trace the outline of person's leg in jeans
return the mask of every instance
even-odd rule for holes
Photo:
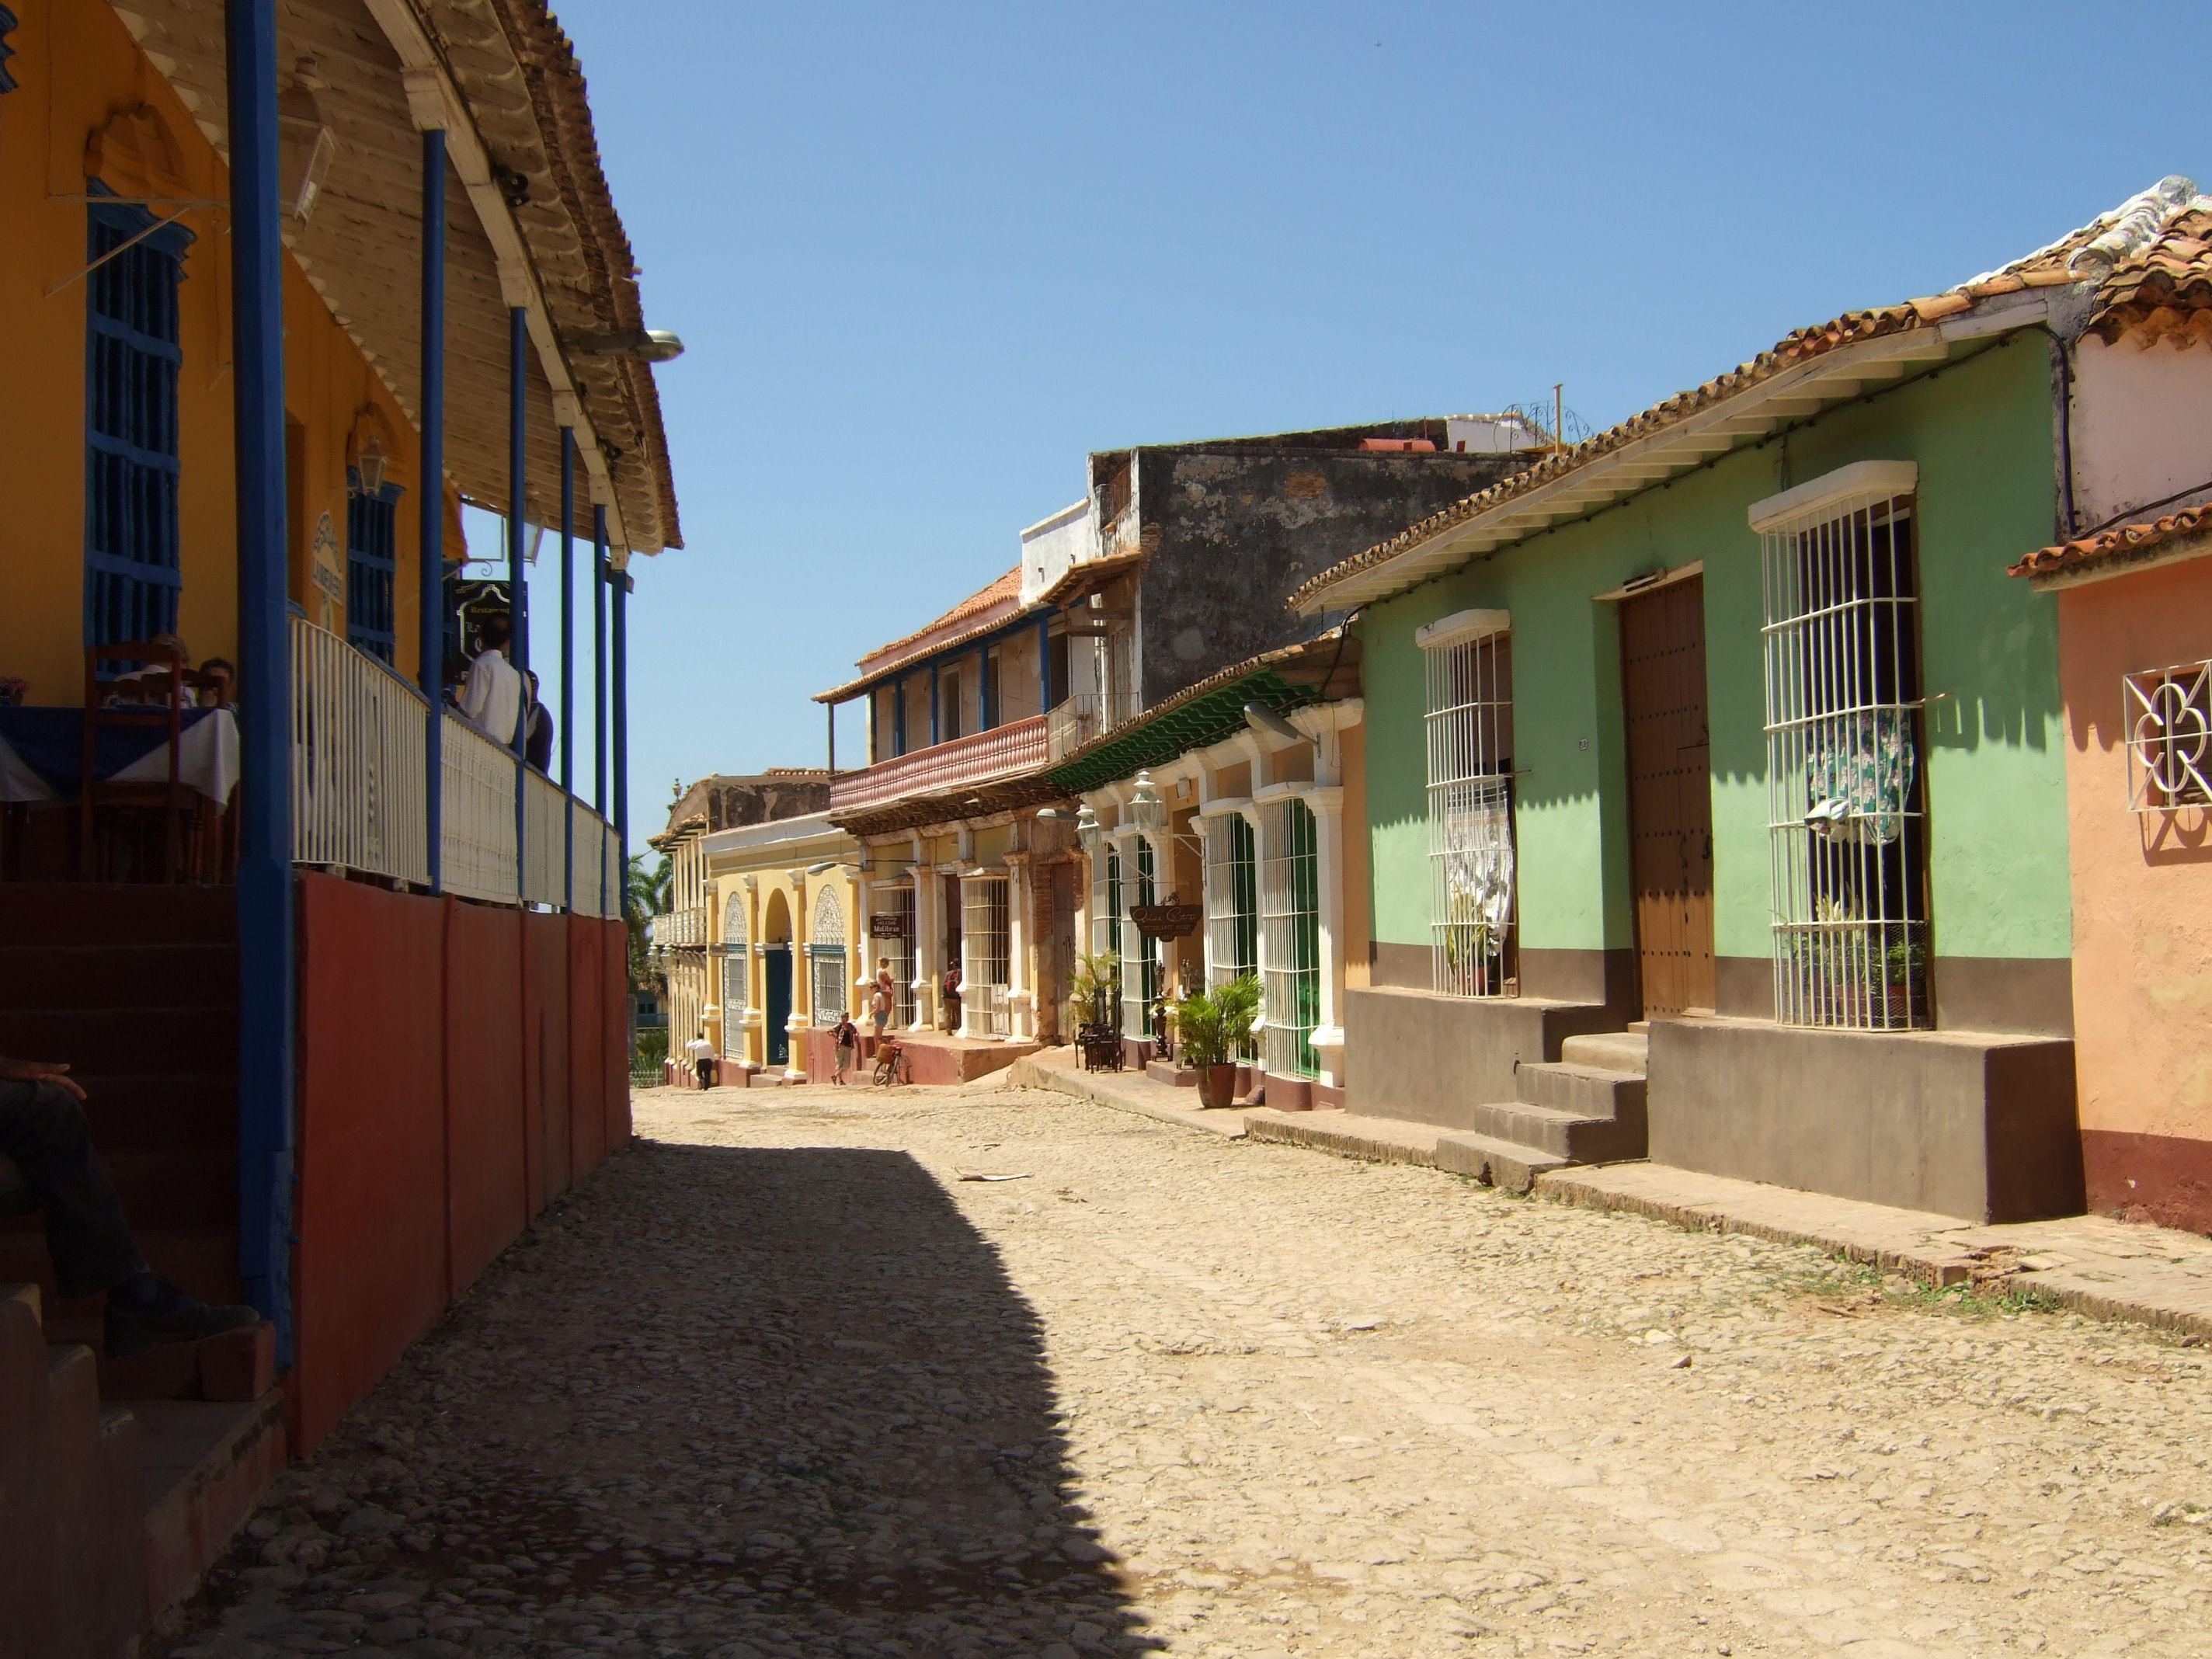
[[[153,1273],[137,1249],[109,1176],[94,1147],[79,1086],[65,1076],[66,1068],[0,1058],[0,1152],[18,1167],[43,1212],[49,1253],[62,1297],[73,1299],[106,1291],[106,1344],[109,1355],[128,1354],[164,1341],[194,1340],[257,1322],[261,1316],[249,1306],[210,1307],[185,1295]]]

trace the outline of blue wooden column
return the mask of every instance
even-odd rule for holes
[[[902,756],[907,752],[906,721],[902,678],[896,678],[891,683],[892,715],[892,744],[894,756]]]
[[[243,769],[236,893],[240,957],[239,1267],[245,1297],[277,1325],[279,1365],[291,1364],[292,1317],[289,1272],[293,1182],[295,979],[289,727],[292,705],[287,634],[286,493],[275,0],[227,0],[225,20],[230,154],[234,403],[239,568],[240,720]]]
[[[942,740],[941,691],[940,666],[935,660],[930,664],[930,698],[928,740],[931,746],[935,746]]]
[[[427,701],[424,793],[428,886],[432,894],[442,892],[442,772],[444,611],[443,513],[444,501],[443,434],[447,134],[434,127],[422,131],[420,464],[418,492],[419,685]]]
[[[507,521],[511,632],[510,659],[520,677],[529,666],[527,591],[525,568],[525,473],[526,428],[526,310],[521,306],[510,307],[510,446],[508,508]],[[517,903],[526,904],[527,797],[526,747],[529,694],[526,680],[521,687],[520,714],[515,732],[509,734],[515,758],[515,868]]]
[[[628,841],[629,811],[626,672],[627,669],[626,608],[632,581],[626,571],[612,571],[612,641],[613,781],[614,817],[622,877],[622,913],[627,921],[630,915]]]
[[[574,537],[575,443],[574,428],[566,425],[561,428],[562,592],[560,611],[562,701],[559,724],[561,784],[564,797],[573,795],[574,643],[573,623]],[[573,912],[574,891],[574,813],[564,798],[562,804],[564,852],[563,909]]]
[[[594,572],[595,776],[594,810],[605,819],[608,810],[608,711],[607,593],[611,574],[608,560],[608,532],[606,508],[604,504],[594,504]]]

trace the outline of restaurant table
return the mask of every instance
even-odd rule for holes
[[[84,710],[79,708],[0,707],[0,803],[56,803],[76,799],[82,769]],[[182,711],[179,753],[179,781],[221,806],[227,805],[240,775],[240,742],[234,710],[226,707]],[[95,733],[94,775],[104,781],[164,784],[168,775],[167,732],[161,726],[105,726]]]

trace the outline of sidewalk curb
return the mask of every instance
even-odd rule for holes
[[[2154,1283],[2121,1288],[2113,1280],[2132,1272],[2117,1259],[2165,1254],[2160,1230],[2089,1218],[1989,1226],[1953,1218],[1668,1168],[1639,1161],[1534,1172],[1530,1195],[1576,1207],[1642,1216],[1688,1231],[1751,1236],[1778,1243],[1810,1247],[1939,1288],[1975,1285],[2023,1292],[2098,1321],[2141,1324],[2201,1340],[2212,1340],[2212,1277],[2199,1268],[2149,1273]],[[1091,1075],[1024,1057],[1002,1074],[1010,1084],[1048,1091],[1164,1122],[1256,1142],[1297,1146],[1347,1158],[1474,1175],[1453,1133],[1425,1125],[1337,1113],[1286,1113],[1263,1108],[1207,1113],[1143,1098],[1144,1087],[1125,1074]],[[2166,1244],[2202,1252],[2203,1240],[2165,1234]],[[2124,1242],[2121,1249],[2083,1234],[2100,1228]]]

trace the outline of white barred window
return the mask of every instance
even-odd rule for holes
[[[1431,889],[1432,989],[1446,994],[1474,997],[1506,995],[1517,988],[1510,618],[1504,611],[1458,612],[1416,632],[1425,661],[1427,769]]]
[[[740,889],[731,892],[726,902],[722,932],[722,1005],[724,1054],[733,1058],[742,1057],[744,1046],[743,1020],[749,1005],[750,956],[746,894]]]
[[[1750,522],[1764,541],[1765,651],[1771,884],[1777,1018],[1785,1024],[1859,1030],[1908,1029],[1932,1025],[1924,775],[1914,509],[1915,463],[1865,461],[1753,506]]]
[[[1265,1060],[1270,1075],[1313,1078],[1321,1069],[1310,1037],[1319,1023],[1320,981],[1317,828],[1314,814],[1303,800],[1293,799],[1272,804],[1264,810],[1265,844],[1261,869],[1261,917],[1265,933],[1265,972],[1263,977]]]
[[[980,877],[963,879],[962,981],[961,994],[963,1033],[974,1036],[1007,1036],[1010,1032],[1006,994],[1010,966],[1009,882],[1006,877]]]
[[[915,888],[909,884],[894,887],[879,887],[874,890],[878,914],[896,917],[899,930],[894,937],[872,937],[869,943],[875,955],[889,958],[894,984],[891,1023],[900,1030],[912,1026],[915,1018],[914,992],[916,906]],[[872,960],[865,965],[872,981],[875,970]]]
[[[1257,970],[1258,926],[1255,837],[1249,823],[1238,812],[1215,815],[1206,822],[1206,909],[1207,923],[1208,983],[1217,987]]]
[[[1123,909],[1121,933],[1122,1035],[1133,1041],[1152,1037],[1152,1004],[1160,993],[1160,942],[1146,937]],[[1151,842],[1140,835],[1135,838],[1134,890],[1127,902],[1131,905],[1150,906],[1157,902],[1154,854]]]
[[[820,1027],[833,1025],[844,1017],[848,1006],[848,980],[846,921],[841,895],[836,888],[823,887],[817,898],[807,952],[811,963],[813,1020]]]

